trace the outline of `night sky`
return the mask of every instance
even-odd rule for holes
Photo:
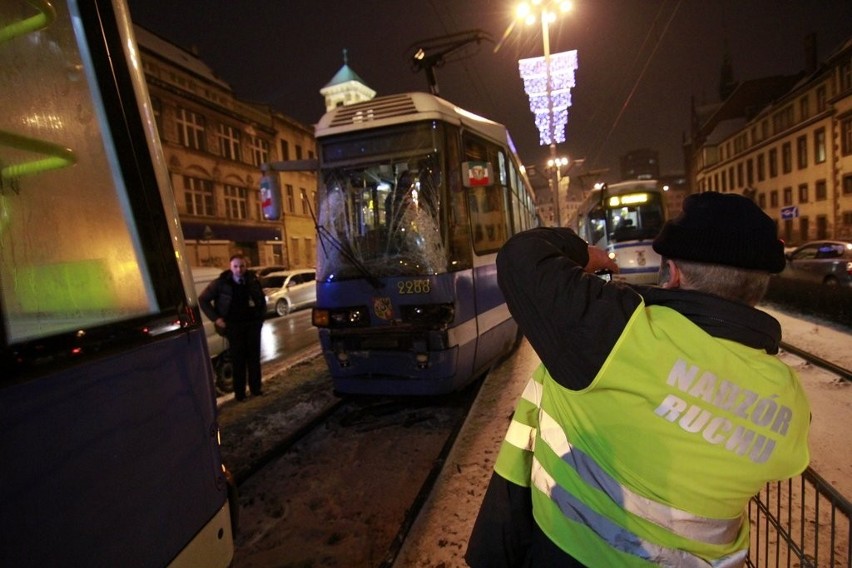
[[[541,27],[517,25],[495,54],[494,49],[513,20],[514,3],[508,0],[128,0],[133,21],[183,48],[196,49],[203,61],[243,99],[267,104],[309,126],[317,122],[325,110],[319,91],[343,65],[343,50],[347,49],[349,66],[379,95],[429,90],[425,74],[413,72],[408,58],[413,45],[426,39],[471,30],[481,29],[493,39],[465,50],[466,58],[449,61],[436,71],[441,96],[461,107],[508,125],[524,164],[543,164],[550,151],[541,145],[518,71],[517,59],[543,55]],[[662,174],[683,171],[681,143],[689,128],[691,96],[699,104],[717,102],[722,61],[726,46],[731,56],[735,81],[795,73],[805,68],[804,37],[815,31],[820,62],[852,36],[852,0],[574,0],[574,10],[550,27],[551,52],[578,49],[579,66],[566,131],[566,143],[559,146],[559,153],[585,159],[585,169],[611,168],[606,181],[616,181],[619,155],[637,148],[659,150]]]

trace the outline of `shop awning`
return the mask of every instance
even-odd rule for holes
[[[257,226],[193,223],[195,222],[182,222],[181,224],[185,239],[192,240],[224,240],[238,242],[263,241],[281,240],[281,232],[280,227],[274,226],[265,227]]]

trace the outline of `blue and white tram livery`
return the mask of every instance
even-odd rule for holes
[[[426,93],[407,93],[336,108],[323,116],[316,128],[321,174],[318,210],[318,264],[317,305],[313,314],[335,390],[345,394],[425,395],[447,393],[463,388],[514,348],[519,333],[497,284],[495,261],[497,251],[511,234],[537,225],[533,193],[505,126],[465,111],[440,98]]]
[[[74,566],[229,566],[233,557],[231,503],[236,505],[220,455],[213,374],[175,206],[126,6],[119,0],[13,0],[0,2],[0,79],[4,94],[0,120],[0,565],[17,567]]]
[[[665,194],[656,180],[631,180],[603,186],[594,190],[579,207],[576,220],[578,234],[590,244],[607,250],[619,267],[619,273],[613,275],[613,279],[624,281],[631,284],[657,284],[661,258],[652,248],[652,242],[661,229],[666,217]]]

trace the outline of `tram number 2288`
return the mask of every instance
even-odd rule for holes
[[[413,279],[397,282],[397,287],[398,293],[402,295],[423,294],[429,294],[431,291],[431,281],[428,279]]]

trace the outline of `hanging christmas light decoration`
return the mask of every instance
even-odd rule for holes
[[[568,108],[571,104],[571,90],[575,85],[575,72],[578,67],[577,49],[545,56],[519,60],[519,70],[524,83],[524,89],[530,99],[530,109],[535,117],[535,122],[540,134],[540,145],[546,145],[564,142],[568,113]]]

